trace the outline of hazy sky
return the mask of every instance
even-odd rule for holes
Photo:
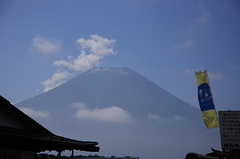
[[[61,1],[57,0],[45,1],[20,0],[22,1],[2,0],[0,4],[0,75],[0,94],[13,103],[19,102],[37,95],[67,81],[89,69],[96,66],[109,67],[127,67],[136,71],[172,94],[198,108],[197,93],[197,84],[194,71],[198,71],[207,69],[217,110],[239,110],[240,98],[239,99],[240,83],[240,1],[225,1],[221,0],[203,1],[186,0],[182,1],[162,0],[125,0],[113,1],[107,0],[103,1],[83,0]]]

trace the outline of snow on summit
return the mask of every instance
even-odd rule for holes
[[[129,73],[128,68],[124,67],[123,68],[111,67],[96,67],[92,69],[90,70],[89,70],[88,74],[94,74],[99,75],[101,73],[106,72],[116,75],[129,75]]]

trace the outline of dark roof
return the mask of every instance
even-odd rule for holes
[[[51,151],[53,150],[57,151],[72,150],[77,150],[90,151],[97,152],[99,151],[99,147],[94,146],[98,144],[99,143],[95,142],[79,141],[55,135],[44,135],[26,131],[26,130],[0,126],[0,140],[1,144],[0,147],[5,148],[14,149],[18,149],[30,151],[34,151],[38,152],[47,150]]]
[[[53,135],[53,133],[48,130],[34,120],[17,108],[13,105],[7,100],[4,97],[0,96],[0,108],[4,110],[9,114],[13,114],[12,115],[20,120],[26,125],[32,129],[30,130],[37,132],[41,134],[49,135]]]
[[[16,117],[17,117],[30,127],[31,127],[31,130],[21,129],[8,127],[6,126],[0,126],[0,141],[1,145],[0,146],[1,148],[5,148],[23,150],[34,151],[38,152],[47,150],[51,151],[52,150],[60,151],[69,150],[80,150],[87,151],[98,152],[100,148],[95,145],[99,145],[98,144],[97,142],[87,141],[80,141],[59,136],[55,135],[51,132],[39,124],[31,118],[22,112],[14,106],[11,103],[1,96],[0,97],[0,108],[5,110],[7,112],[12,114]]]

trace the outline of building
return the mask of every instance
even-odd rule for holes
[[[15,159],[36,159],[36,152],[47,151],[58,151],[58,157],[60,157],[62,151],[69,150],[73,152],[75,150],[98,152],[100,148],[96,146],[99,143],[90,141],[80,141],[76,140],[55,135],[31,118],[25,114],[13,105],[7,100],[4,97],[0,96],[0,159],[9,159],[7,158]]]

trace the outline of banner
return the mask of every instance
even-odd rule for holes
[[[210,86],[209,79],[208,81],[207,71],[201,72],[201,71],[199,72],[195,72],[197,78],[198,90],[198,99],[200,107],[202,114],[203,119],[205,124],[208,129],[216,127],[219,127],[217,115],[211,91]]]

